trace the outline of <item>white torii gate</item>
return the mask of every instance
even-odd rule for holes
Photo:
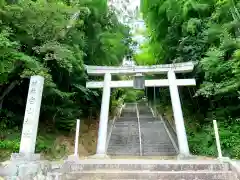
[[[194,67],[194,62],[188,62],[186,63],[181,63],[160,65],[148,66],[117,67],[111,66],[86,66],[87,72],[89,75],[100,76],[104,76],[104,82],[99,81],[87,82],[86,85],[87,88],[103,88],[103,92],[102,99],[100,119],[99,127],[97,148],[96,155],[105,156],[106,154],[106,145],[107,133],[108,119],[110,98],[111,88],[124,87],[133,87],[133,80],[121,81],[111,81],[111,74],[134,74],[138,73],[153,74],[162,74],[167,73],[168,79],[152,80],[145,80],[145,87],[160,87],[169,86],[175,122],[179,148],[179,152],[181,155],[188,156],[190,155],[189,150],[186,132],[184,123],[183,116],[179,94],[178,90],[178,86],[192,86],[196,85],[195,79],[176,79],[175,73],[182,73],[191,72]]]

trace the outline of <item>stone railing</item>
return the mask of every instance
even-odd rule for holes
[[[115,123],[116,119],[118,119],[120,117],[122,110],[124,106],[124,104],[121,104],[117,106],[114,110],[114,115],[113,119],[109,120],[108,123],[109,121],[108,126],[107,137],[107,141],[106,146],[107,146],[106,150],[108,148],[108,144],[111,136],[112,129]]]
[[[163,116],[162,119],[164,122],[172,137],[177,147],[179,147],[178,144],[177,133],[176,132],[175,125],[169,121],[166,117]],[[174,119],[171,121],[174,122]]]
[[[154,107],[154,105],[149,103],[151,108],[152,108],[155,118],[157,118],[163,121],[170,134],[171,137],[170,137],[173,142],[173,143],[177,151],[178,149],[178,142],[176,130],[174,122],[174,120],[172,117],[172,121],[171,121],[163,115],[161,115],[161,113],[157,110],[158,109]]]

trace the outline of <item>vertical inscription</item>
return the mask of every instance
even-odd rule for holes
[[[26,114],[24,120],[24,124],[31,124],[33,117],[34,110],[33,106],[34,108],[34,104],[36,100],[36,98],[35,97],[37,92],[36,87],[38,83],[38,81],[36,80],[32,80],[34,81],[30,82],[29,93],[29,97],[27,101],[27,103],[28,103],[26,107]],[[26,137],[31,137],[29,135],[29,131],[25,133],[24,131],[23,135]],[[25,135],[26,133],[26,136]]]
[[[30,129],[28,129],[24,131],[23,134],[24,137],[30,137],[32,133],[32,130]]]

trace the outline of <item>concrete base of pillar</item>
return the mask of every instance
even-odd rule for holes
[[[13,161],[39,161],[41,158],[40,154],[30,153],[12,153],[11,156],[10,160]]]
[[[78,155],[72,154],[74,155],[69,155],[66,161],[79,161],[80,159]]]
[[[217,158],[219,161],[224,162],[228,162],[232,160],[228,157],[222,157],[221,158]]]
[[[110,157],[108,155],[104,154],[96,154],[94,155],[89,157],[89,158],[94,159],[110,159]]]
[[[188,154],[190,155],[178,154],[177,156],[177,160],[193,160],[198,158],[199,157],[195,156]]]

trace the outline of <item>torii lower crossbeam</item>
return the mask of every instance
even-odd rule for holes
[[[168,87],[169,85],[169,80],[165,79],[161,79],[159,80],[145,80],[145,87]],[[124,81],[111,81],[110,83],[110,87],[113,88],[124,88],[133,87],[133,80],[128,80]],[[177,86],[195,86],[196,84],[196,83],[195,79],[176,79],[176,82]],[[91,82],[87,82],[86,85],[87,88],[103,88],[104,86],[104,82],[102,81],[93,81]]]

